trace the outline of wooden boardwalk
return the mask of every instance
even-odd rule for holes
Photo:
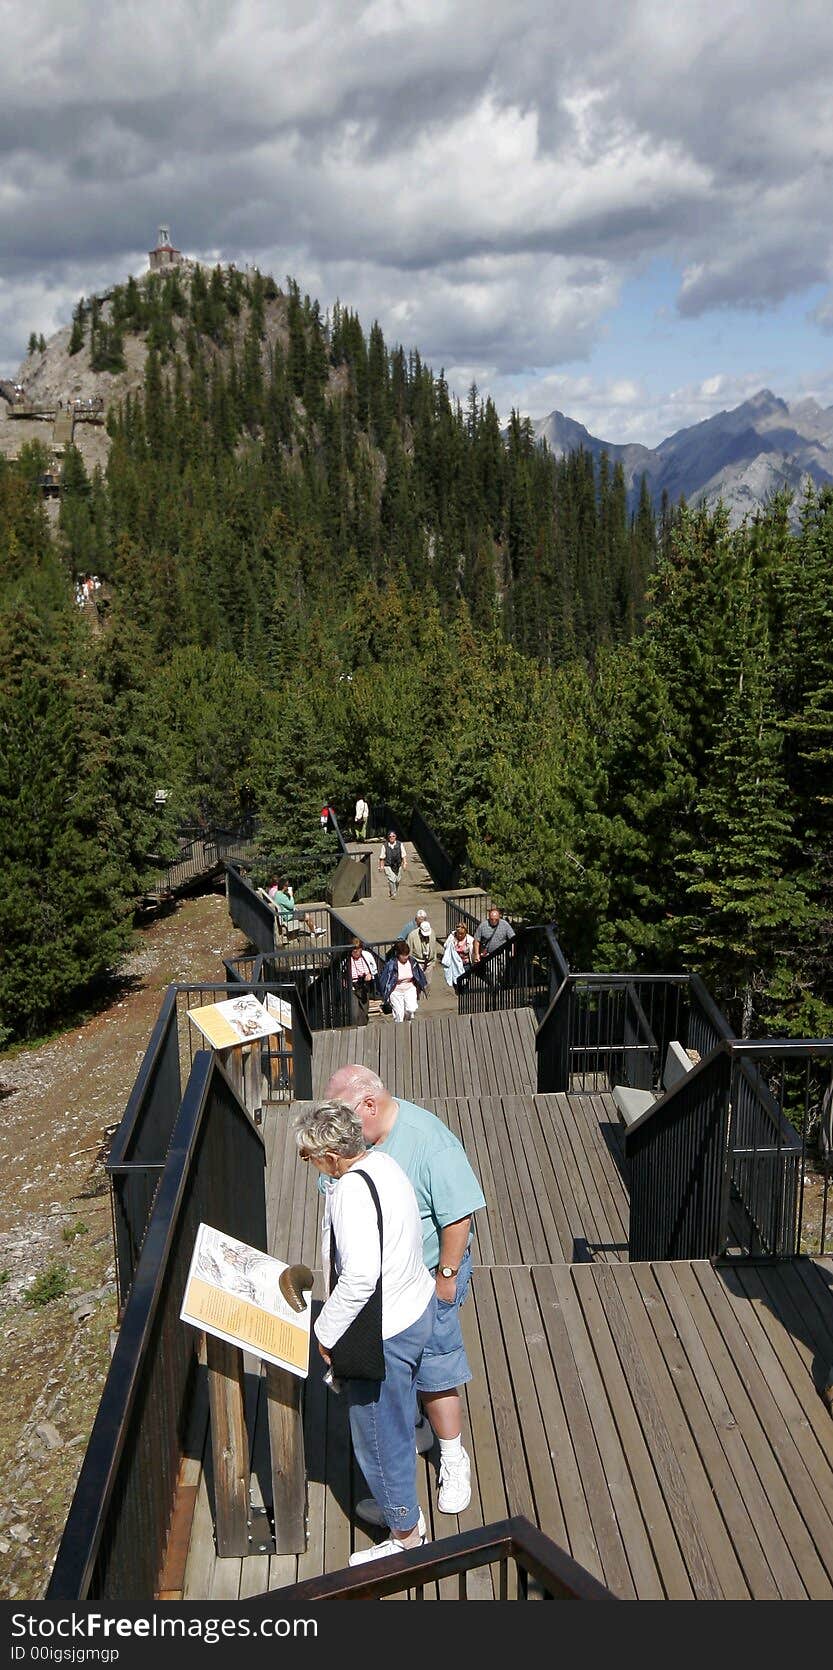
[[[316,1035],[313,1062],[313,1093],[319,1097],[333,1072],[346,1063],[359,1062],[372,1068],[394,1092],[409,1100],[419,1100],[430,1095],[470,1096],[534,1092],[536,1085],[533,1012],[525,1009],[478,1016],[432,1015],[421,1005],[414,1022],[342,1029]]]
[[[833,1598],[833,1423],[813,1388],[814,1367],[833,1353],[831,1314],[832,1262],[828,1260],[737,1273],[702,1263],[536,1265],[478,1271],[462,1320],[474,1379],[465,1390],[465,1441],[473,1462],[473,1501],[460,1519],[438,1513],[435,1455],[418,1462],[420,1500],[434,1538],[519,1513],[525,1514],[622,1598]],[[322,1365],[316,1360],[307,1386],[305,1423],[309,1487],[309,1543],[305,1555],[215,1559],[208,1476],[200,1479],[185,1592],[187,1598],[233,1599],[264,1592],[341,1566],[370,1539],[351,1511],[365,1488],[351,1457],[345,1406],[323,1386]],[[269,1497],[264,1418],[254,1433],[258,1487]],[[473,1598],[491,1594],[491,1577],[481,1572]],[[251,1378],[251,1404],[262,1398],[262,1381]]]
[[[458,1017],[421,1011],[412,1025],[381,1025],[316,1035],[312,1067],[316,1096],[337,1065],[360,1060],[378,1072],[393,1093],[425,1104],[460,1136],[482,1183],[488,1210],[477,1215],[472,1296],[461,1314],[473,1377],[464,1393],[464,1441],[472,1459],[473,1501],[459,1520],[437,1511],[437,1454],[418,1460],[419,1493],[431,1537],[441,1538],[516,1514],[526,1515],[622,1598],[833,1598],[833,1423],[819,1394],[833,1354],[833,1259],[807,1259],[776,1265],[714,1267],[705,1262],[627,1263],[628,1188],[621,1129],[612,1099],[590,1087],[569,1095],[537,1095],[532,1011]],[[323,1386],[323,1365],[314,1350],[304,1403],[310,1537],[304,1555],[217,1560],[214,1549],[209,1452],[203,1423],[188,1474],[196,1503],[183,1588],[188,1599],[240,1600],[339,1568],[371,1539],[352,1511],[366,1489],[352,1458],[345,1405]],[[298,1163],[287,1109],[272,1108],[266,1124],[269,1248],[280,1258],[318,1266],[321,1204],[312,1170]],[[264,1384],[253,1362],[248,1385],[253,1449],[253,1498],[269,1503]],[[492,1596],[492,1576],[486,1568],[469,1582],[472,1598]],[[457,1584],[450,1581],[426,1598],[454,1598]],[[317,1272],[314,1305],[323,1297]]]
[[[414,919],[416,911],[421,908],[427,911],[439,945],[445,941],[445,905],[416,849],[407,842],[408,866],[402,876],[396,899],[390,900],[387,880],[378,868],[378,853],[382,843],[379,839],[364,843],[348,842],[348,851],[357,854],[371,852],[371,897],[350,906],[340,907],[338,913],[357,935],[369,942],[388,941],[398,937],[406,923]],[[433,968],[430,997],[420,1000],[417,1021],[428,1015],[457,1014],[457,997],[446,983],[442,968],[438,964]],[[378,1024],[390,1024],[382,1016]]]

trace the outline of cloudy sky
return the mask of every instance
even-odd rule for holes
[[[537,417],[559,407],[609,439],[651,442],[766,385],[789,397],[811,394],[833,403],[833,8],[824,0],[554,0],[204,0],[0,0],[0,367],[16,367],[31,329],[57,329],[79,295],[144,268],[161,220],[186,252],[292,274],[326,305],[338,296],[358,309],[367,328],[377,316],[389,339],[413,345],[463,393],[473,378],[507,414],[513,403]]]

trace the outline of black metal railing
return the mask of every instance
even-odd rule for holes
[[[249,983],[248,989],[269,1008],[273,999],[289,1003],[291,1010],[291,1026],[279,1034],[272,1034],[259,1042],[260,1103],[288,1102],[295,1097],[307,1097],[311,1092],[311,1065],[312,1035],[301,993],[291,980],[263,978],[255,983]],[[185,1067],[189,1069],[197,1050],[203,1047],[202,1035],[188,1016],[189,1011],[205,1005],[221,1002],[239,995],[239,981],[177,987],[177,1002],[185,1054]]]
[[[814,1139],[833,1057],[833,1040],[777,1040],[752,1043],[724,1038],[696,1068],[662,1097],[626,1131],[625,1144],[630,1170],[630,1257],[635,1258],[782,1258],[827,1250],[830,1166],[814,1152]]]
[[[336,837],[341,855],[348,855],[348,848],[340,827],[337,815],[333,807],[328,807],[328,820],[327,827],[330,828]]]
[[[276,980],[294,986],[302,1002],[311,1032],[350,1025],[353,1019],[350,1001],[349,954],[345,946],[320,946],[228,960],[224,965],[230,978],[252,990],[258,982]]]
[[[415,804],[408,815],[397,813],[385,799],[372,804],[370,826],[372,834],[383,838],[392,829],[399,839],[410,841],[414,844],[438,891],[454,890],[459,886],[461,863],[452,859],[441,839],[427,821],[419,806]]]
[[[688,1044],[688,975],[639,976],[630,974],[561,974],[565,965],[559,948],[558,973],[562,976],[537,1033],[538,1090],[608,1089],[617,1084],[658,1090],[668,1044],[674,1038]]]
[[[710,1257],[716,1253],[720,1243],[726,1163],[727,1113],[731,1063],[721,1046],[664,1099],[671,1117],[652,1121],[648,1115],[637,1121],[625,1137],[630,1180],[629,1257],[633,1260]]]
[[[180,1322],[180,1310],[198,1227],[203,1222],[266,1250],[265,1157],[262,1139],[240,1104],[219,1063],[207,1050],[198,1052],[175,1123],[154,1206],[46,1597],[49,1601],[66,1603],[92,1599],[147,1606],[157,1594],[198,1372],[198,1332]]]
[[[460,876],[460,864],[452,859],[438,836],[428,823],[417,805],[412,808],[408,835],[417,848],[436,888],[441,891],[458,888]]]
[[[294,984],[300,996],[312,1032],[355,1025],[357,1017],[352,998],[352,984],[349,952],[356,934],[332,912],[334,932],[339,922],[345,937],[337,944],[287,950],[280,949],[274,953],[230,959],[223,963],[230,980],[251,986],[263,981],[276,981]],[[395,940],[361,942],[376,959],[379,969],[392,953]]]
[[[513,941],[486,955],[463,972],[456,984],[459,1013],[477,1013],[530,1006],[542,1016],[552,999],[559,966],[554,959],[554,949],[558,943],[551,928],[543,924],[517,928]],[[559,959],[564,959],[559,947]]]
[[[181,1097],[181,1073],[176,986],[166,990],[141,1066],[111,1146],[107,1167],[110,1178],[117,1285],[120,1309],[125,1302],[146,1229]]]
[[[226,863],[226,888],[229,913],[232,923],[245,934],[249,943],[263,952],[274,949],[276,913],[273,905],[266,900],[243,873],[239,863],[231,861]]]
[[[768,1044],[741,1044],[698,975],[587,974],[566,972],[537,1030],[538,1091],[610,1090],[618,1085],[651,1090],[657,1100],[626,1133],[626,1151],[630,1168],[630,1257],[778,1257],[825,1246],[829,1176],[814,1158],[814,1139],[826,1086],[824,1045],[804,1041]],[[692,1070],[669,1092],[662,1089],[669,1044],[676,1041],[689,1056]],[[821,1201],[808,1229],[807,1200]],[[796,1085],[796,1060],[807,1077],[807,1085]],[[806,1163],[811,1167],[809,1194],[802,1182]]]
[[[489,1565],[497,1567],[497,1600],[526,1599],[615,1600],[616,1596],[524,1517],[517,1517],[436,1541],[372,1565],[332,1572],[274,1592],[273,1598],[282,1594],[293,1606],[331,1599],[378,1600],[386,1596],[409,1593],[415,1599],[423,1599],[426,1586],[457,1577],[455,1599],[468,1599],[467,1576],[471,1572]]]
[[[106,1167],[110,1182],[119,1308],[127,1302],[180,1105],[181,1087],[205,1041],[188,1018],[188,1010],[238,995],[242,986],[237,981],[193,986],[170,986],[165,994],[151,1038],[123,1116],[114,1137]],[[260,1041],[258,1065],[263,1102],[289,1101],[292,1097],[305,1098],[312,1095],[312,1036],[301,993],[291,982],[246,982],[246,988],[264,1000],[270,996],[291,1004],[292,1029]]]
[[[494,901],[488,893],[482,890],[476,889],[447,894],[444,900],[446,909],[445,926],[446,936],[454,930],[458,923],[463,923],[468,931],[473,934],[479,924],[486,916]]]
[[[147,891],[148,898],[151,894],[176,894],[222,871],[224,863],[229,860],[243,861],[251,856],[255,843],[251,823],[234,830],[213,826],[202,829],[194,826],[180,832],[180,850],[176,858],[156,876]]]
[[[606,974],[562,972],[567,967],[560,946],[552,952],[560,979],[536,1037],[539,1091],[546,1092],[585,1088],[609,1089],[616,1083],[659,1091],[668,1045],[674,1038],[689,1048],[692,1036],[701,1055],[712,1047],[708,1029],[711,1023],[703,1000],[720,1016],[703,986],[687,974],[673,975]]]

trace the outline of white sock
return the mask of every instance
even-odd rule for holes
[[[439,1440],[441,1456],[442,1461],[453,1464],[459,1461],[462,1456],[462,1436],[458,1434],[457,1438]]]

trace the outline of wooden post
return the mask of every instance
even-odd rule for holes
[[[239,1557],[249,1554],[249,1446],[245,1415],[244,1364],[242,1349],[207,1333],[206,1340],[213,1467],[217,1553],[221,1557]]]
[[[303,1553],[306,1549],[306,1483],[303,1427],[300,1403],[300,1378],[268,1362],[266,1372],[276,1550],[278,1554]]]
[[[262,1095],[260,1061],[261,1044],[259,1040],[251,1045],[238,1045],[224,1051],[222,1059],[232,1085],[239,1099],[253,1119],[262,1106],[263,1099]]]
[[[256,1123],[261,1122],[263,1101],[261,1071],[261,1040],[243,1050],[243,1104]]]
[[[244,1085],[243,1048],[239,1044],[223,1051],[221,1058],[233,1088],[241,1102],[245,1107],[244,1092]]]

